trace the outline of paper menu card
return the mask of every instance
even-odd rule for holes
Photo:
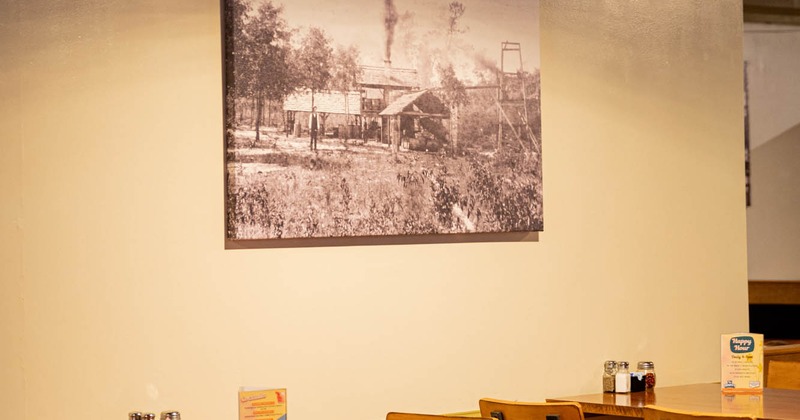
[[[286,420],[287,415],[286,392],[285,388],[270,389],[264,388],[259,388],[241,387],[238,393],[239,409],[239,420]]]
[[[763,335],[751,333],[736,333],[732,334],[721,334],[721,388],[723,393],[750,393],[763,391]]]

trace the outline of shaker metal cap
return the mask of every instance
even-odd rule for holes
[[[639,369],[654,369],[654,363],[650,361],[639,361],[637,367]]]
[[[180,413],[176,411],[165,411],[161,413],[160,420],[180,420]]]
[[[127,415],[129,415],[129,420],[142,420],[142,413],[140,412],[131,412]]]
[[[619,367],[623,368],[627,368],[629,367],[629,363],[626,361],[619,361],[618,364]]]
[[[605,367],[608,368],[616,368],[617,362],[612,360],[609,360],[605,362]]]

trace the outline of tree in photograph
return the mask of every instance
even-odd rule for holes
[[[496,89],[485,88],[481,89],[468,90],[469,102],[459,109],[459,137],[469,139],[469,143],[461,142],[461,150],[469,150],[477,153],[494,151],[496,146],[496,139],[498,118],[496,104]]]
[[[458,145],[458,119],[460,107],[468,102],[468,98],[465,84],[457,78],[452,64],[440,65],[438,69],[440,76],[443,99],[450,109],[450,134],[453,150],[457,149]]]
[[[457,1],[453,1],[449,3],[448,10],[449,11],[448,18],[448,36],[451,37],[456,34],[465,32],[467,30],[460,27],[460,19],[464,14],[466,9],[462,2]]]
[[[250,43],[247,40],[246,24],[252,9],[249,4],[242,0],[229,0],[229,13],[225,15],[226,23],[226,45],[230,48],[226,49],[226,61],[234,64],[225,68],[227,73],[226,79],[228,83],[226,87],[226,105],[228,110],[229,124],[242,123],[244,115],[242,105],[248,98],[249,83],[245,83],[245,75],[249,74],[250,59],[245,52]]]
[[[355,88],[361,69],[359,65],[359,51],[356,46],[344,47],[339,45],[336,50],[333,57],[334,65],[334,69],[331,82],[333,88],[341,92],[344,96],[345,114],[346,124],[350,124],[348,93]],[[349,131],[345,129],[344,139],[347,140]]]
[[[323,30],[312,26],[309,30],[303,40],[298,53],[297,62],[300,75],[300,84],[311,91],[312,95],[312,108],[314,105],[314,94],[327,88],[332,76],[331,72],[333,56],[333,50],[331,46],[331,42]]]
[[[247,56],[248,65],[245,66],[248,73],[244,78],[248,91],[255,103],[255,113],[254,117],[256,142],[260,140],[260,127],[262,122],[265,103],[272,100],[280,100],[294,89],[295,82],[289,67],[290,42],[291,32],[282,16],[282,6],[275,6],[270,0],[261,4],[247,23],[244,38],[248,44],[244,51]]]

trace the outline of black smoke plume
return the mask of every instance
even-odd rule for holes
[[[386,34],[385,55],[385,59],[390,62],[391,60],[391,53],[394,37],[395,27],[398,21],[398,15],[393,0],[384,0],[385,6],[384,23]]]

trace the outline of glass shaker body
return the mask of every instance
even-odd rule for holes
[[[617,371],[617,365],[615,361],[606,361],[604,365],[603,382],[603,392],[607,392],[611,393],[615,392],[615,378]]]
[[[617,363],[617,372],[615,376],[615,393],[626,393],[630,392],[630,387],[631,379],[629,369],[629,363],[626,361],[621,361]]]
[[[654,363],[650,361],[643,361],[637,363],[637,370],[644,373],[645,381],[645,390],[651,390],[655,387],[656,383],[656,377],[654,367]]]

